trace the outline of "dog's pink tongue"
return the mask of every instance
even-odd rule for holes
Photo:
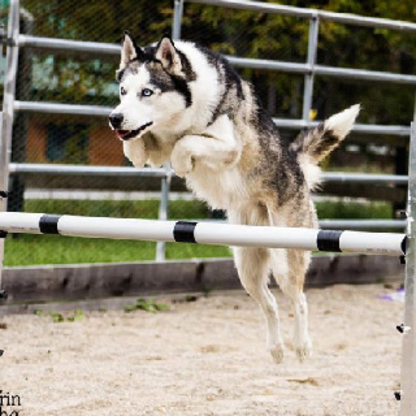
[[[117,133],[118,137],[122,139],[125,136],[129,133],[131,132],[128,130],[117,130]]]

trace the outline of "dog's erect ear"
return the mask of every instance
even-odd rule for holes
[[[122,43],[121,58],[119,71],[123,69],[127,66],[129,62],[135,59],[139,59],[140,60],[144,53],[136,44],[134,40],[126,30]]]
[[[157,45],[155,53],[155,58],[161,62],[163,67],[168,71],[172,73],[179,74],[182,72],[182,65],[180,56],[174,45],[173,41],[168,35],[164,35]]]

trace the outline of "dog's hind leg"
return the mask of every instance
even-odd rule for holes
[[[269,254],[267,249],[257,248],[245,248],[241,247],[234,250],[235,261],[241,282],[247,293],[255,299],[260,306],[265,316],[267,331],[266,345],[276,363],[280,363],[282,361],[284,354],[283,340],[281,335],[277,302],[268,287],[269,259]]]
[[[276,363],[280,363],[282,361],[284,354],[283,340],[281,335],[277,302],[268,287],[269,265],[270,258],[268,249],[259,248],[238,247],[234,249],[234,257],[240,280],[247,293],[254,298],[261,308],[265,317],[267,330],[266,345]],[[243,224],[252,224],[262,225],[261,216],[259,217],[254,214],[255,209],[252,209],[249,219],[240,213],[236,215],[229,215],[231,222]]]
[[[302,361],[312,353],[312,343],[308,331],[308,307],[305,294],[303,292],[305,277],[310,261],[310,252],[292,249],[270,249],[270,266],[274,277],[283,293],[289,298],[293,308],[295,321],[294,328],[293,347],[300,361]],[[314,226],[314,211],[310,210],[304,211],[304,215],[299,218],[293,215],[293,211],[287,212],[279,212],[275,209],[268,209],[269,224],[272,226],[299,226],[301,225]]]
[[[312,353],[312,343],[309,336],[308,329],[308,307],[305,294],[303,292],[303,285],[305,276],[309,262],[310,253],[303,251],[290,249],[292,250],[270,250],[272,272],[283,293],[290,299],[294,312],[295,323],[294,330],[293,347],[300,361],[302,361]]]

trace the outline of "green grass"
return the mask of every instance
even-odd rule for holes
[[[22,266],[46,264],[94,263],[111,262],[126,262],[151,260],[155,258],[155,244],[148,242],[141,242],[122,240],[90,239],[54,236],[52,235],[20,235],[16,238],[12,237],[6,238],[5,253],[5,262],[6,266]]]
[[[88,239],[47,235],[19,235],[6,238],[5,253],[5,266],[24,266],[48,264],[94,263],[149,261],[155,259],[156,244],[151,242],[144,242],[124,240]],[[76,215],[138,218],[157,219],[159,202],[155,200],[139,201],[94,201],[28,200],[25,206],[26,212],[61,213]],[[319,202],[316,207],[320,218],[391,218],[392,212],[390,205],[386,203],[369,203]],[[231,251],[228,247],[190,244],[182,244],[168,243],[166,247],[167,260],[196,258],[225,257],[231,256]],[[204,203],[192,201],[171,201],[170,206],[170,219],[177,219],[208,218],[208,211]]]
[[[124,311],[128,313],[133,312],[139,310],[145,311],[151,313],[156,313],[162,311],[168,311],[171,307],[167,304],[157,302],[154,298],[145,299],[143,298],[139,298],[131,304],[129,304],[124,307]]]
[[[106,217],[129,218],[158,219],[159,200],[132,201],[126,200],[119,201],[113,200],[96,201],[88,200],[29,200],[25,202],[25,212],[37,212],[53,214],[58,214],[94,216]],[[209,212],[206,204],[198,201],[188,201],[180,200],[178,201],[171,201],[169,205],[169,218],[174,219],[197,218],[206,218]]]
[[[393,214],[392,208],[390,204],[382,202],[377,202],[361,203],[357,202],[331,201],[321,201],[316,204],[317,213],[319,218],[326,219],[391,219]]]
[[[6,238],[5,253],[5,266],[24,266],[48,264],[95,263],[149,261],[155,259],[156,243],[125,240],[91,239],[45,235],[20,235],[16,238],[10,237]],[[166,251],[167,259],[181,259],[231,256],[230,250],[226,247],[197,245],[193,244],[180,244],[168,243]]]
[[[51,317],[53,322],[58,323],[67,321],[68,322],[76,322],[80,321],[84,318],[84,314],[82,310],[76,309],[74,310],[73,314],[68,315],[70,316],[65,316],[61,313],[53,311],[46,311],[39,309],[38,309],[33,312],[37,316],[49,316]]]

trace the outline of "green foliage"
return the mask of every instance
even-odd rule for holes
[[[138,298],[134,303],[126,305],[124,308],[125,312],[132,312],[138,310],[142,310],[150,313],[154,313],[162,311],[166,311],[169,310],[169,305],[161,303],[159,303],[153,298],[146,299],[142,298]]]
[[[219,52],[254,58],[301,62],[305,62],[307,53],[308,19],[295,18],[287,16],[221,8],[199,4],[185,6],[185,14],[182,32],[185,38],[197,40]],[[319,41],[317,59],[318,64],[340,67],[347,67],[408,74],[413,74],[415,70],[416,44],[412,33],[339,24],[322,20],[319,26]],[[364,110],[359,121],[383,124],[408,124],[412,117],[414,89],[395,85],[371,84],[363,88],[363,82],[338,81],[333,78],[316,77],[313,107],[318,111],[319,120],[355,102],[361,102]],[[272,113],[287,117],[300,117],[301,106],[298,101],[303,92],[303,81],[300,77],[256,69],[241,71],[244,77],[253,81],[266,108]],[[284,3],[291,6],[320,9],[343,13],[349,13],[411,21],[416,20],[416,11],[413,0],[397,1],[387,1],[329,0],[308,2],[304,0],[289,0]],[[198,19],[198,30],[194,23]]]
[[[70,315],[65,317],[62,313],[60,313],[53,311],[46,311],[38,309],[36,309],[33,313],[37,316],[49,316],[51,317],[53,322],[58,323],[67,321],[68,322],[75,322],[80,321],[82,320],[84,316],[83,311],[78,309],[74,310],[73,314]]]
[[[222,53],[254,58],[301,62],[306,61],[309,25],[308,20],[283,15],[262,13],[197,4],[186,3],[184,9],[182,28],[182,38],[193,40]],[[135,34],[139,45],[155,42],[162,34],[171,32],[173,12],[173,2],[169,0],[109,0],[104,2],[78,1],[75,8],[73,0],[23,0],[22,5],[34,18],[34,35],[49,37],[101,42],[118,43],[125,29]],[[32,54],[33,74],[31,99],[75,103],[92,103],[113,106],[117,100],[117,89],[113,78],[118,58],[89,55],[50,54],[33,50]],[[412,74],[415,70],[416,46],[413,35],[391,30],[366,28],[320,21],[318,63],[340,67],[350,67]],[[318,118],[322,118],[354,102],[361,102],[365,110],[360,117],[361,122],[390,123],[408,123],[412,115],[413,90],[409,88],[383,87],[371,88],[370,93],[364,92],[360,83],[339,82],[319,76],[316,82],[314,106],[318,111]],[[260,70],[240,70],[244,77],[254,82],[265,106],[271,113],[289,117],[300,117],[303,77]],[[310,2],[303,0],[287,0],[285,4],[298,7],[309,7],[338,12],[412,21],[416,21],[416,11],[413,0],[400,1],[318,0]]]
[[[165,32],[170,32],[173,12],[171,0],[147,1],[126,0],[88,1],[79,1],[75,3],[71,0],[54,0],[50,1],[24,0],[21,5],[34,17],[33,34],[37,36],[109,43],[119,43],[125,30],[129,30],[137,36],[140,44],[148,44],[153,42]],[[97,103],[108,105],[115,104],[117,97],[114,78],[118,57],[103,58],[93,54],[83,55],[51,54],[33,51],[33,76],[32,99],[82,104]]]
[[[187,294],[185,296],[185,302],[189,303],[194,302],[196,302],[198,300],[198,296]]]
[[[65,320],[62,314],[60,313],[51,311],[51,312],[48,313],[50,317],[51,316],[53,322],[56,323],[64,322]]]
[[[82,310],[76,309],[74,312],[74,314],[66,318],[67,321],[70,322],[74,322],[81,321],[83,318],[84,317],[83,312]]]

